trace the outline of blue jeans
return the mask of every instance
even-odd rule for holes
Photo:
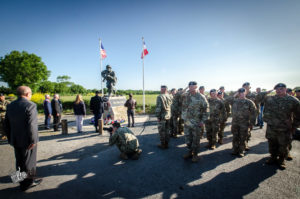
[[[50,117],[47,115],[45,115],[45,119],[44,122],[45,128],[50,128],[50,125],[51,117]]]
[[[262,120],[263,114],[264,106],[260,106],[260,112],[258,118],[258,124],[259,126],[263,126],[264,125],[263,122],[263,118]]]

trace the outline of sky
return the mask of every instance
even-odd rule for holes
[[[241,87],[244,82],[250,82],[253,91],[256,87],[272,89],[276,83],[281,82],[292,88],[300,85],[300,1],[296,0],[169,0],[111,0],[107,1],[77,0],[0,0],[0,58],[14,50],[25,51],[39,55],[47,67],[51,72],[50,81],[56,81],[56,77],[60,75],[67,75],[71,77],[71,81],[90,89],[101,88],[100,67],[99,38],[101,38],[108,57],[103,60],[103,69],[107,64],[111,65],[118,79],[116,89],[142,89],[143,75],[141,54],[142,50],[142,37],[144,37],[149,54],[144,58],[145,78],[145,90],[159,90],[161,85],[166,85],[170,88],[186,87],[189,81],[197,81],[199,85],[204,85],[206,90],[223,86],[228,90],[236,90]]]

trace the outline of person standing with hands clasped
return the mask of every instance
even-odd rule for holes
[[[76,99],[73,105],[74,114],[76,115],[76,122],[77,132],[80,133],[82,132],[83,118],[85,117],[86,113],[86,108],[83,100],[81,95],[79,93],[76,97]]]
[[[132,94],[129,94],[129,98],[124,105],[126,107],[127,107],[128,124],[128,127],[130,127],[130,116],[132,119],[132,126],[133,128],[135,124],[134,117],[135,108],[137,103],[136,104],[136,100],[133,99]]]

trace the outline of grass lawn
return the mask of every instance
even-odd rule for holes
[[[159,95],[155,95],[156,94],[152,95],[145,95],[145,104],[154,105],[156,104],[156,97]],[[71,101],[75,101],[76,97],[77,96],[61,96],[60,99],[64,102]],[[138,105],[142,105],[143,103],[143,95],[134,95],[133,97],[137,102]],[[89,99],[93,96],[83,96],[83,99],[86,100],[91,100]],[[126,97],[128,100],[128,95]]]

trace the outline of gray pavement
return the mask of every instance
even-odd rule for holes
[[[138,161],[130,160],[123,161],[119,159],[119,152],[115,146],[108,146],[109,134],[105,132],[102,136],[94,132],[94,127],[89,124],[88,120],[90,116],[86,118],[84,129],[85,132],[80,134],[76,133],[74,117],[68,116],[70,135],[61,135],[56,132],[41,130],[38,148],[38,160],[37,167],[38,175],[43,178],[42,184],[25,192],[20,192],[17,184],[12,184],[9,175],[14,169],[14,161],[13,148],[4,142],[0,143],[0,155],[1,159],[0,170],[0,194],[1,198],[101,198],[274,198],[300,198],[300,141],[293,141],[292,155],[295,160],[287,162],[287,169],[282,171],[275,166],[270,166],[263,164],[268,156],[268,145],[265,136],[265,129],[261,130],[256,128],[253,130],[250,145],[251,149],[244,158],[236,158],[230,155],[232,137],[229,124],[225,130],[225,143],[214,150],[208,150],[203,147],[208,143],[206,139],[201,139],[201,160],[197,163],[183,160],[182,156],[186,153],[186,149],[183,136],[170,140],[170,148],[166,150],[160,150],[156,146],[159,142],[155,118],[145,115],[138,115],[137,120],[137,126],[132,129],[139,139],[143,153]]]

